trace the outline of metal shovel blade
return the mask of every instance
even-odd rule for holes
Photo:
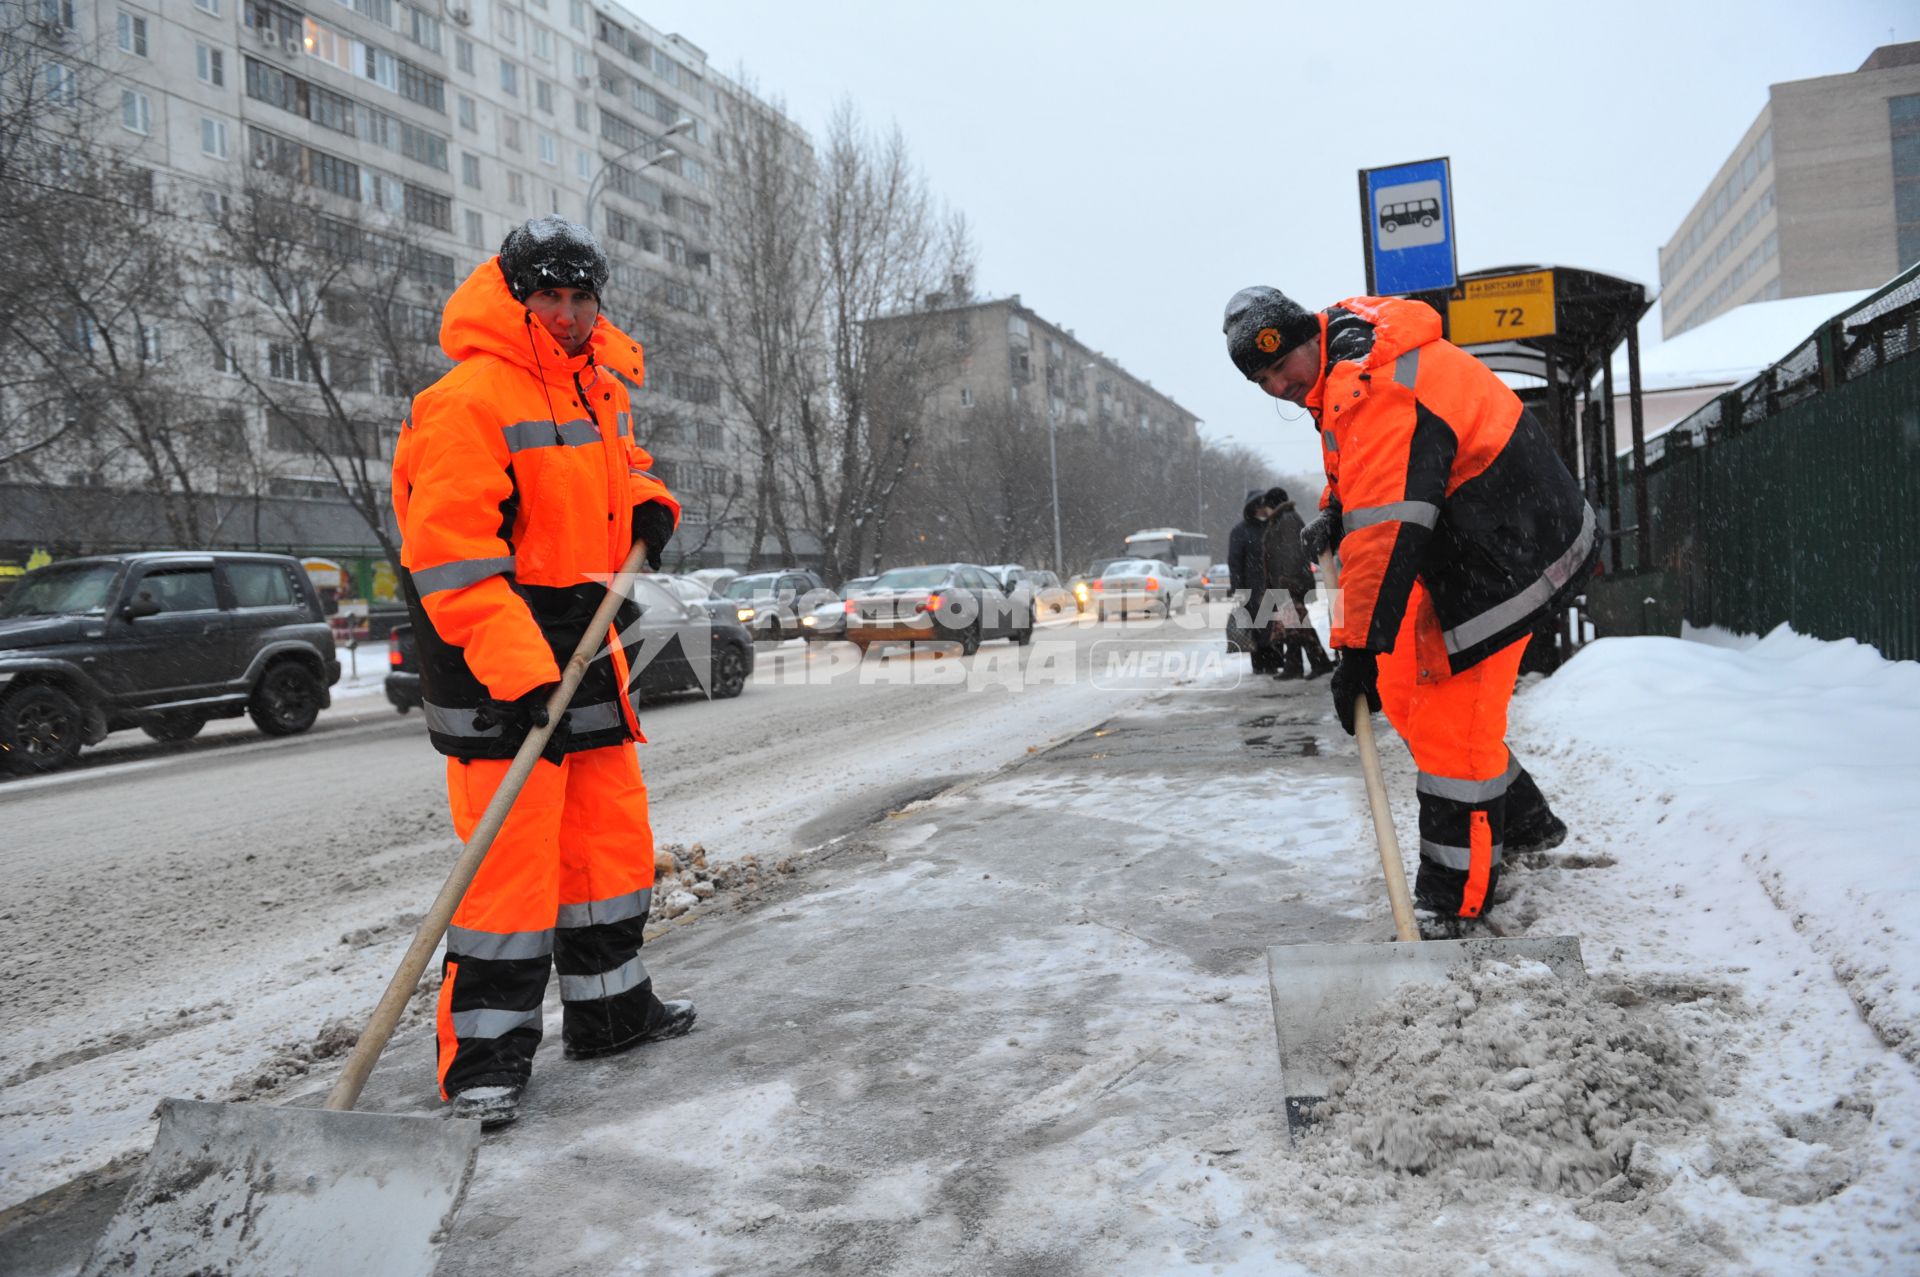
[[[172,1100],[162,1100],[157,1140],[143,1171],[87,1260],[81,1275],[273,1274],[277,1277],[332,1277],[349,1272],[364,1277],[430,1277],[474,1168],[481,1136],[478,1122],[427,1117]]]
[[[1267,950],[1283,1088],[1290,1134],[1312,1124],[1315,1108],[1328,1096],[1337,1069],[1332,1060],[1333,1049],[1354,1021],[1370,1013],[1399,988],[1410,983],[1444,984],[1458,966],[1486,961],[1543,963],[1562,979],[1583,983],[1586,977],[1577,936],[1557,936],[1372,943],[1282,945]]]

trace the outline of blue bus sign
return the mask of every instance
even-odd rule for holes
[[[1449,159],[1441,158],[1359,171],[1361,211],[1368,294],[1386,296],[1454,288],[1457,275]]]

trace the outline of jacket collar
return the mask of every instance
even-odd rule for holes
[[[440,334],[441,349],[456,362],[484,354],[498,358],[537,377],[563,384],[592,366],[610,369],[638,385],[643,379],[643,356],[639,343],[609,322],[603,314],[597,319],[585,351],[570,357],[509,291],[495,256],[482,263],[457,287],[444,308]]]

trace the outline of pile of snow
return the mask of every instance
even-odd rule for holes
[[[1878,1037],[1920,1066],[1920,857],[1914,856],[1920,805],[1920,662],[1889,662],[1865,644],[1813,640],[1782,627],[1744,649],[1652,637],[1601,640],[1515,703],[1523,758],[1541,752],[1569,760],[1592,798],[1609,799],[1597,816],[1621,860],[1657,861],[1710,909],[1724,883],[1756,879],[1768,897],[1824,957]],[[1723,942],[1751,947],[1752,940],[1725,934]]]
[[[1708,1115],[1695,1049],[1658,1009],[1625,987],[1559,979],[1546,965],[1493,963],[1456,969],[1444,989],[1408,985],[1348,1030],[1333,1058],[1345,1071],[1305,1152],[1355,1173],[1359,1163],[1398,1172],[1517,1180],[1538,1189],[1573,1195],[1589,1193],[1627,1170],[1636,1144],[1678,1135]]]

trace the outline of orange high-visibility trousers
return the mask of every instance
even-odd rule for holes
[[[525,1085],[542,1032],[542,1004],[550,970],[557,966],[563,1003],[563,1040],[569,1051],[600,1052],[630,1042],[658,1024],[664,1015],[640,955],[654,877],[654,848],[644,784],[632,744],[568,754],[559,765],[538,761],[455,914],[448,933],[437,1019],[438,1071],[443,1099],[473,1086]],[[467,840],[512,761],[448,759],[448,793],[456,833]]]
[[[1416,763],[1420,830],[1420,863],[1416,890],[1424,904],[1441,912],[1470,918],[1480,916],[1497,880],[1502,856],[1508,793],[1521,771],[1505,742],[1509,707],[1523,654],[1531,635],[1524,636],[1458,674],[1449,673],[1441,624],[1423,587],[1416,582],[1392,652],[1380,657],[1378,685],[1384,713],[1408,746]]]

